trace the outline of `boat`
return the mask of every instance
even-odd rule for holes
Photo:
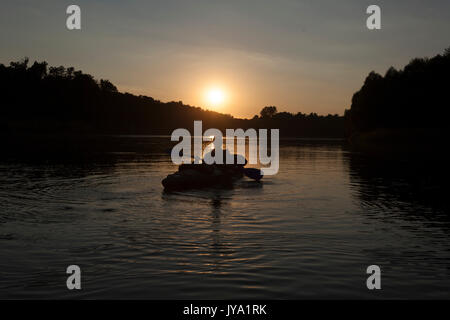
[[[259,169],[251,168],[244,168],[244,165],[240,165],[236,164],[232,165],[223,164],[217,165],[219,164],[208,165],[203,163],[201,164],[181,164],[179,167],[177,172],[170,174],[164,179],[161,181],[166,191],[184,190],[185,189],[211,187],[232,187],[233,183],[240,179],[245,175],[259,182],[263,175]]]

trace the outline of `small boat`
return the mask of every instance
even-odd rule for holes
[[[199,188],[216,186],[223,187],[231,187],[235,181],[239,180],[245,175],[253,179],[258,181],[262,178],[262,174],[259,169],[249,168],[244,168],[243,165],[231,165],[223,164],[219,165],[215,164],[211,165],[203,164],[183,164],[179,166],[177,173],[170,174],[164,179],[162,180],[162,184],[166,190],[180,190],[194,188]]]

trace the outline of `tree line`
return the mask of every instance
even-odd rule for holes
[[[448,121],[450,113],[450,106],[448,93],[450,72],[450,47],[442,53],[432,58],[416,58],[412,60],[400,71],[391,66],[383,76],[373,71],[367,76],[361,89],[353,95],[351,108],[345,111],[345,122],[346,134],[349,138],[354,135],[382,130],[401,130],[405,132],[417,130],[423,130],[428,131],[448,128]]]
[[[106,79],[97,80],[92,76],[70,67],[61,66],[57,67],[48,66],[47,62],[35,62],[30,65],[28,57],[12,63],[7,66],[0,64],[1,115],[0,132],[13,134],[32,133],[67,133],[80,134],[89,133],[122,134],[170,134],[175,128],[187,128],[192,130],[194,120],[202,120],[204,128],[217,128],[223,131],[227,128],[279,128],[281,136],[302,137],[344,137],[344,120],[342,116],[334,115],[321,116],[314,113],[308,115],[301,113],[278,112],[275,106],[264,107],[253,119],[241,119],[225,114],[206,110],[185,104],[180,101],[162,102],[151,97],[119,92],[116,86]]]

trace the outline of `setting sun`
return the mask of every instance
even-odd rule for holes
[[[212,88],[214,89],[209,89],[206,94],[206,100],[209,106],[211,106],[215,107],[220,105],[224,103],[225,99],[225,94],[223,90],[218,88]]]

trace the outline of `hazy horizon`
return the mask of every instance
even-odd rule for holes
[[[98,1],[94,3],[83,0],[76,3],[82,9],[82,31],[70,31],[65,28],[67,1],[5,1],[0,16],[0,38],[3,45],[0,62],[5,64],[27,56],[32,60],[45,60],[51,65],[72,66],[96,77],[111,80],[121,91],[151,96],[162,101],[178,101],[242,118],[250,118],[267,105],[275,105],[281,111],[326,114],[342,114],[350,105],[352,96],[362,85],[367,74],[373,70],[382,74],[391,66],[402,69],[413,57],[434,56],[449,46],[444,34],[450,27],[450,3],[443,1],[399,1],[392,3],[377,1],[382,11],[382,29],[374,31],[366,28],[366,8],[373,2],[351,0],[344,3],[283,0],[275,3],[268,1],[173,1],[157,2],[131,1],[125,4],[118,1]],[[211,107],[205,99],[207,88],[223,89],[225,96],[223,104]]]

